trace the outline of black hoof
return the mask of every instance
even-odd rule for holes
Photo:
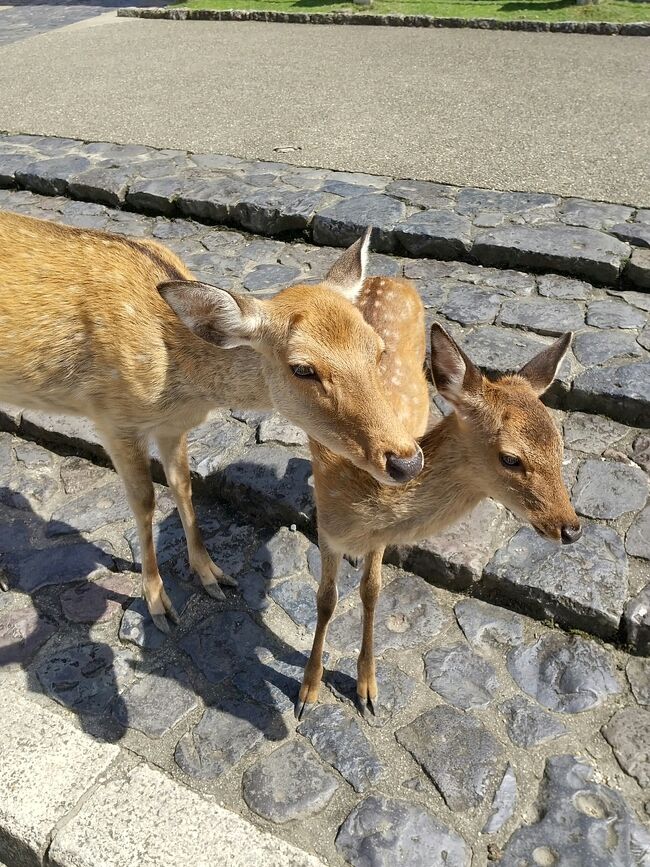
[[[301,701],[299,698],[294,705],[294,715],[296,720],[300,721],[304,718],[306,718],[311,711],[315,706],[317,702],[313,702]]]
[[[223,591],[217,582],[203,585],[205,592],[213,598],[223,602],[226,598],[226,597]]]
[[[171,630],[165,614],[152,614],[151,616],[154,624],[159,630],[165,634],[170,634]]]

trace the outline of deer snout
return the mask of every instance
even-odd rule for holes
[[[561,529],[561,538],[562,544],[572,544],[581,538],[582,534],[582,528],[579,522],[563,525]]]
[[[423,468],[423,452],[418,446],[416,450],[412,455],[405,457],[396,455],[395,453],[390,452],[386,454],[386,469],[389,476],[396,482],[401,484],[411,480],[417,476]]]

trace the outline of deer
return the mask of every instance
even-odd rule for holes
[[[155,501],[149,458],[149,441],[154,440],[184,528],[190,564],[208,595],[225,599],[221,586],[237,585],[212,559],[205,547],[193,507],[186,432],[204,421],[214,407],[277,410],[322,445],[387,486],[406,483],[420,472],[424,457],[414,437],[397,418],[383,390],[378,370],[385,344],[354,305],[364,283],[371,229],[337,259],[321,283],[289,285],[268,300],[228,291],[196,280],[173,253],[158,243],[67,226],[6,212],[0,214],[0,400],[25,408],[85,416],[93,422],[124,487],[137,526],[142,564],[142,591],[155,626],[166,633],[179,618],[165,590],[158,567],[152,529]]]
[[[400,488],[390,488],[319,443],[310,440],[322,575],[317,592],[317,623],[312,647],[294,710],[299,720],[316,704],[323,671],[322,656],[327,630],[337,604],[336,578],[343,554],[365,560],[359,589],[363,608],[361,647],[357,667],[357,704],[362,714],[377,712],[378,696],[373,648],[374,611],[381,590],[383,553],[388,545],[410,543],[445,530],[488,496],[499,502],[547,539],[570,545],[581,537],[581,526],[566,489],[562,474],[563,443],[552,417],[540,399],[552,383],[572,340],[568,332],[513,373],[494,380],[486,378],[440,324],[433,322],[430,334],[432,379],[440,395],[451,405],[451,412],[428,430],[429,398],[424,366],[425,360],[424,309],[414,285],[405,279],[368,278],[357,302],[366,319],[383,339],[386,348],[379,367],[387,397],[399,419],[420,443],[424,456],[423,472]]]

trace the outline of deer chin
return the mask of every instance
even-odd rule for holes
[[[397,481],[390,476],[386,469],[379,469],[373,462],[367,462],[362,468],[376,481],[383,486],[392,487],[402,487],[404,483]]]
[[[537,533],[539,535],[543,538],[556,544],[561,544],[561,532],[559,531],[552,532],[539,526],[532,522],[529,523]]]
[[[557,544],[561,544],[561,531],[558,529],[545,527],[540,523],[533,521],[530,516],[511,504],[504,503],[509,510],[522,524],[531,526],[539,536],[550,542]]]

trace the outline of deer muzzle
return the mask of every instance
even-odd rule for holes
[[[405,483],[413,479],[422,471],[424,462],[422,450],[418,446],[416,450],[412,455],[405,457],[399,456],[390,452],[386,454],[386,471],[393,481],[399,484]]]
[[[572,525],[567,524],[562,526],[561,531],[561,538],[562,544],[571,544],[579,540],[582,535],[582,528],[579,522]]]

